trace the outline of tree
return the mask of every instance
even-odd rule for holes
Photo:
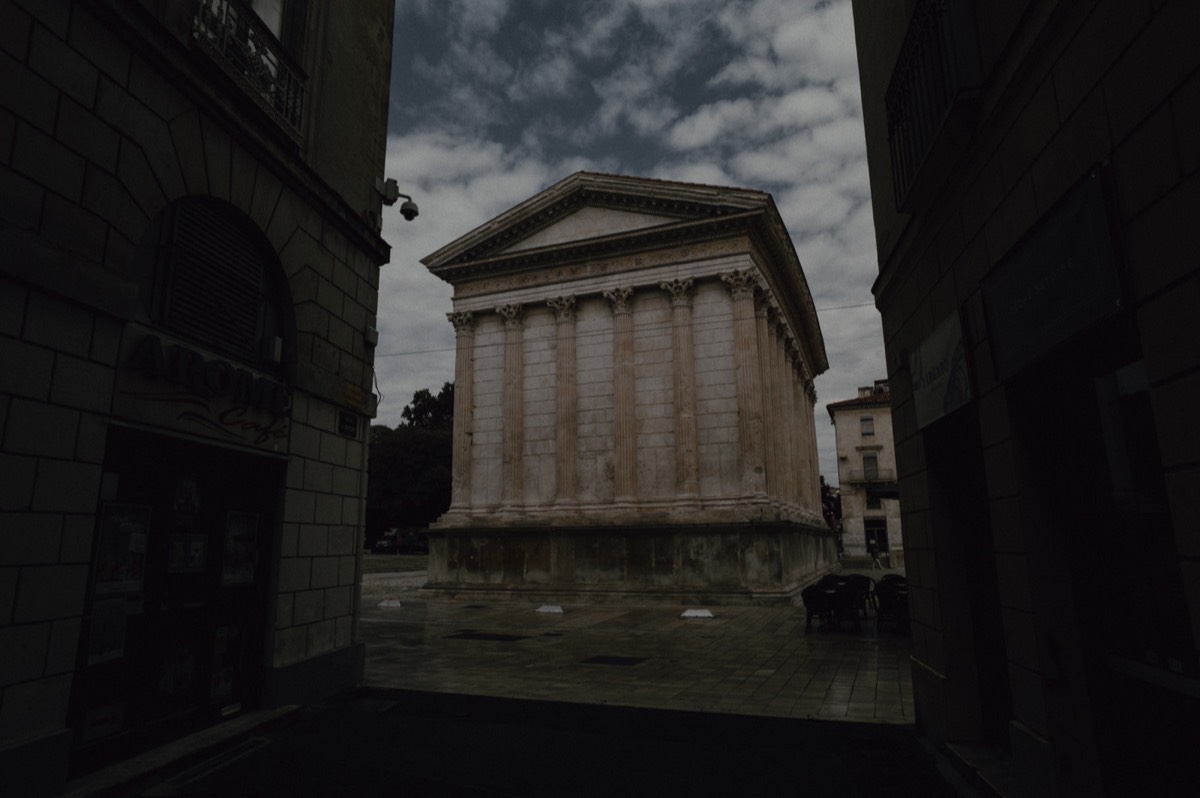
[[[412,401],[400,412],[404,422],[403,426],[424,429],[450,429],[453,421],[454,387],[453,382],[445,382],[436,397],[427,389],[422,389],[414,393]]]
[[[451,475],[453,383],[445,383],[436,397],[426,388],[415,392],[412,402],[400,413],[405,422],[393,429],[383,425],[371,425],[370,432],[366,524],[369,540],[383,530],[391,528],[425,528],[446,511],[450,504]]]

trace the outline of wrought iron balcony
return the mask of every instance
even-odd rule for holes
[[[852,484],[881,483],[886,483],[895,482],[895,473],[894,469],[877,468],[871,469],[849,469],[845,482]]]
[[[262,107],[281,124],[291,137],[300,138],[306,75],[290,58],[275,35],[244,0],[196,0],[192,34],[193,40],[203,49]]]
[[[914,11],[885,96],[895,202],[898,210],[905,210],[910,191],[945,123],[958,101],[977,92],[980,80],[978,45],[973,4],[974,0],[921,0]]]

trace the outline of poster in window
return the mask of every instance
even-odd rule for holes
[[[259,516],[255,513],[232,511],[227,514],[225,546],[222,564],[222,585],[252,584],[254,580],[256,561],[256,550]]]
[[[123,597],[95,602],[92,609],[88,639],[87,664],[93,665],[118,659],[124,656],[124,649],[126,633],[126,601]]]
[[[168,568],[169,573],[196,573],[205,571],[206,559],[207,536],[202,534],[177,533],[171,535]]]
[[[136,593],[141,590],[145,568],[146,544],[150,525],[151,507],[147,505],[109,503],[104,505],[100,519],[94,590],[96,596]]]

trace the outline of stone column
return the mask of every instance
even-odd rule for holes
[[[755,331],[759,361],[760,377],[763,395],[762,410],[762,422],[764,426],[764,443],[765,487],[768,498],[778,501],[781,497],[782,485],[779,464],[782,445],[781,437],[786,436],[787,428],[783,425],[784,417],[778,405],[778,389],[772,347],[774,321],[768,317],[776,315],[770,305],[770,296],[761,288],[755,291]]]
[[[792,386],[790,365],[786,355],[787,326],[778,310],[770,320],[771,357],[774,376],[774,402],[779,422],[783,428],[778,436],[779,498],[782,503],[789,506],[794,504],[794,476],[792,472],[792,457],[797,436],[798,422],[794,414],[794,409],[788,400]]]
[[[451,512],[468,510],[471,504],[471,445],[473,430],[473,357],[475,322],[472,312],[454,312],[447,315],[456,333],[455,381],[452,434],[452,481]]]
[[[504,388],[502,401],[503,419],[502,458],[502,509],[516,509],[522,505],[524,496],[523,480],[524,412],[523,389],[523,336],[524,306],[520,304],[497,306],[496,311],[505,320],[505,339],[503,376]]]
[[[805,484],[805,493],[807,497],[806,509],[819,514],[821,510],[821,502],[819,482],[819,452],[814,438],[810,436],[808,449],[809,459],[808,478]],[[813,425],[815,421],[815,406],[817,397],[814,382],[805,374],[804,388],[801,393],[809,426]]]
[[[636,466],[637,444],[635,410],[634,355],[632,304],[633,288],[618,288],[603,292],[603,297],[611,303],[613,314],[614,401],[615,408],[614,435],[615,502],[620,503],[630,503],[636,498],[637,474]]]
[[[743,493],[748,497],[762,498],[765,494],[765,481],[763,455],[764,431],[762,417],[762,398],[756,336],[754,302],[753,294],[758,282],[753,271],[747,269],[721,274],[720,278],[728,285],[733,301],[735,352],[741,470]]]
[[[692,279],[678,279],[661,283],[661,288],[670,294],[672,302],[673,378],[675,413],[675,428],[677,499],[691,502],[698,498],[698,436],[696,422],[696,399]]]
[[[793,352],[796,377],[793,392],[793,401],[800,419],[806,432],[800,442],[797,465],[798,503],[804,510],[813,511],[820,507],[815,443],[813,426],[815,420],[812,410],[812,404],[809,400],[809,382],[806,368],[798,344]]]
[[[578,433],[576,376],[577,372],[575,296],[565,296],[548,300],[547,305],[554,310],[557,324],[556,355],[556,506],[571,507],[576,505],[576,485],[577,437]]]

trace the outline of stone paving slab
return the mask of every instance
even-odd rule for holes
[[[874,618],[865,618],[861,632],[806,630],[803,607],[711,606],[712,619],[682,619],[682,606],[562,605],[562,614],[537,613],[538,605],[513,600],[475,601],[420,596],[420,576],[412,575],[407,582],[364,583],[359,635],[367,644],[366,683],[369,687],[635,707],[797,718],[908,724],[914,723],[909,638],[876,632]],[[378,607],[386,599],[401,606]]]

